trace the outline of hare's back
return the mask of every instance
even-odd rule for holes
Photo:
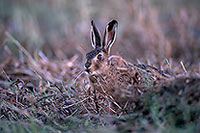
[[[149,65],[139,64],[134,64],[134,66],[143,71],[147,73],[151,73],[152,74],[156,77],[158,78],[165,79],[172,77],[171,76],[165,72],[155,67]]]
[[[129,67],[129,65],[130,63],[125,60],[121,57],[120,56],[112,55],[114,56],[110,56],[109,59],[109,63],[110,65],[115,67],[119,69],[121,68],[125,68],[124,69]]]

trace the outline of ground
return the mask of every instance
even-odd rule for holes
[[[116,2],[104,0],[100,2],[87,0],[83,2],[75,1],[67,1],[61,0],[57,1],[47,0],[42,2],[38,0],[31,0],[27,1],[21,0],[10,1],[4,0],[0,0],[0,112],[0,132],[112,132],[200,132],[200,37],[200,32],[199,1],[192,0],[189,2],[183,0],[175,2],[173,1],[162,2],[157,0],[145,1],[134,0],[132,1],[118,1]],[[84,71],[85,54],[92,49],[90,42],[90,21],[94,20],[103,33],[106,23],[112,19],[117,19],[119,23],[116,42],[111,50],[111,54],[120,55],[125,59],[133,63],[142,63],[154,66],[170,74],[174,78],[166,82],[159,83],[150,88],[143,94],[135,97],[128,111],[123,110],[117,111],[110,106],[113,102],[100,93],[96,94],[89,84],[88,78]],[[97,103],[99,107],[97,110]]]

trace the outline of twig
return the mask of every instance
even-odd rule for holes
[[[84,101],[88,99],[89,98],[91,97],[87,97],[82,100],[70,105],[63,107],[63,109],[65,109],[73,106],[79,104]]]
[[[187,71],[182,61],[180,61],[180,63],[185,73],[187,73]]]
[[[16,44],[17,47],[27,56],[34,66],[38,66],[37,63],[33,58],[29,52],[21,45],[19,41],[14,38],[9,32],[4,33],[6,34],[6,36],[12,40],[14,44]]]
[[[3,68],[2,69],[2,73],[4,73],[6,77],[9,82],[13,82],[12,81]]]
[[[166,57],[165,60],[171,72],[171,66],[169,61]]]

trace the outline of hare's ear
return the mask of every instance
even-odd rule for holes
[[[108,23],[105,30],[103,44],[102,44],[104,49],[106,50],[107,54],[110,54],[110,49],[115,41],[116,39],[116,32],[118,24],[119,23],[115,20],[112,20],[112,21]]]
[[[95,49],[99,47],[101,47],[101,40],[100,33],[93,20],[91,22],[91,34],[90,32],[91,39],[91,43],[93,48]]]

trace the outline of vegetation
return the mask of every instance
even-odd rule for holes
[[[171,0],[166,1],[152,0],[122,0],[116,1],[112,0],[108,1],[86,0],[82,1],[74,0],[48,0],[44,1],[36,0],[0,0],[0,132],[200,132],[200,51],[200,33],[199,0],[179,0],[175,1]],[[140,96],[133,98],[134,102],[130,107],[129,111],[117,111],[111,106],[112,102],[104,95],[95,93],[89,84],[88,77],[83,71],[83,66],[85,59],[85,54],[92,49],[89,38],[90,28],[90,21],[94,20],[102,31],[105,29],[104,25],[112,19],[117,19],[119,22],[119,29],[117,35],[117,40],[112,50],[113,54],[120,55],[132,63],[143,63],[158,67],[173,76],[173,80],[166,82],[159,83]],[[96,106],[98,103],[99,109]]]

